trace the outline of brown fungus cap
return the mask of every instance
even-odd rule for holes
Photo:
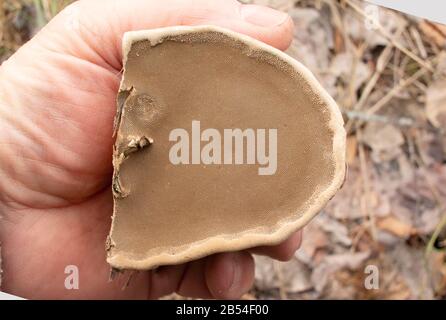
[[[116,269],[149,269],[162,265],[183,263],[217,252],[239,250],[256,246],[278,244],[317,214],[342,185],[345,173],[345,133],[341,114],[335,103],[306,68],[282,52],[249,37],[212,26],[176,27],[126,33],[123,40],[124,60],[124,73],[118,98],[118,110],[115,123],[116,135],[113,184],[114,208],[112,228],[107,242],[108,262]]]

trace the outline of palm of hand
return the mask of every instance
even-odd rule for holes
[[[21,253],[19,262],[12,254],[3,260],[9,265],[23,265],[15,270],[14,278],[20,279],[23,286],[15,289],[16,293],[25,292],[27,297],[77,297],[141,297],[148,294],[147,281],[134,281],[126,291],[120,291],[124,280],[108,283],[109,268],[105,262],[104,240],[108,232],[112,210],[110,186],[112,139],[112,126],[115,109],[115,97],[119,81],[119,74],[111,68],[104,68],[84,60],[81,55],[75,56],[62,52],[54,52],[42,47],[37,40],[27,44],[30,48],[24,48],[4,66],[3,72],[8,81],[3,87],[5,100],[12,101],[19,112],[4,115],[14,124],[15,134],[10,134],[6,145],[15,156],[5,163],[15,175],[1,182],[5,190],[11,190],[3,196],[15,210],[4,210],[6,214],[3,235],[10,233],[8,251]],[[79,267],[79,290],[66,290],[64,282],[67,275],[64,271],[69,264]],[[18,102],[15,90],[26,91]],[[33,76],[24,78],[16,66]],[[23,165],[17,166],[17,156]],[[33,52],[32,61],[28,53]],[[148,277],[142,274],[137,277]]]

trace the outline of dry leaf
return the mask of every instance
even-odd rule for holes
[[[322,229],[318,217],[315,217],[311,223],[307,225],[304,231],[305,234],[303,238],[301,247],[296,253],[296,257],[302,262],[308,265],[312,266],[315,261],[314,257],[317,250],[322,249],[329,245],[330,243],[328,236]]]
[[[441,296],[446,296],[446,251],[434,251],[430,254],[429,259],[429,266],[432,276],[432,281],[434,289],[437,294]]]
[[[377,227],[381,229],[382,230],[389,232],[401,238],[407,238],[412,235],[416,234],[416,230],[410,225],[400,220],[393,216],[389,216],[382,218],[378,219],[377,223]]]
[[[433,295],[433,289],[429,282],[429,274],[426,268],[426,264],[424,248],[410,247],[402,240],[398,245],[391,249],[386,256],[386,258],[396,274],[403,280],[408,289],[409,294],[411,299],[432,299]]]
[[[431,84],[428,89],[426,93],[426,113],[429,120],[435,127],[444,129],[446,126],[446,80],[440,80]]]
[[[343,224],[334,219],[328,215],[324,214],[320,214],[317,218],[320,222],[320,225],[323,230],[330,235],[332,242],[337,243],[343,246],[347,247],[351,246],[352,242],[349,236],[347,227]]]
[[[325,23],[321,17],[321,13],[317,10],[309,8],[295,8],[289,11],[289,13],[295,23],[295,27],[294,41],[287,52],[289,54],[301,62],[317,75],[320,70],[324,70],[328,68],[329,64],[330,49],[328,45],[329,40],[325,30],[324,23]]]
[[[386,46],[389,42],[386,38],[382,36],[380,32],[369,27],[368,29],[364,18],[352,10],[347,10],[344,15],[344,25],[346,31],[351,38],[359,43],[361,42],[365,42],[372,48],[378,46]],[[399,29],[407,25],[407,21],[398,14],[390,10],[380,7],[378,8],[379,23],[388,34],[394,34]],[[362,2],[358,5],[363,9],[368,5],[366,2]]]
[[[446,44],[446,26],[444,25],[424,20],[419,23],[419,25],[420,29],[427,38],[432,41],[438,46],[443,48]]]
[[[436,58],[437,60],[437,64],[435,68],[434,75],[434,79],[445,79],[446,77],[446,51],[443,50],[438,54]]]
[[[294,293],[305,291],[311,289],[313,285],[310,280],[310,269],[297,259],[292,259],[291,261],[283,263],[276,262],[267,257],[259,256],[255,256],[256,267],[255,272],[255,287],[260,290],[264,291],[282,288],[286,291]],[[275,262],[277,267],[275,269]]]
[[[446,203],[446,166],[437,164],[426,168],[419,168],[414,171],[415,175],[413,180],[409,182],[400,185],[397,193],[394,194],[392,201],[393,205],[392,212],[398,219],[405,221],[410,221],[410,224],[417,230],[417,234],[422,235],[430,235],[435,229],[441,218],[444,213],[438,203]]]
[[[267,257],[254,255],[255,265],[255,287],[260,290],[270,290],[276,288],[279,286],[278,282],[278,278],[273,265],[273,260]]]
[[[360,198],[362,190],[362,182],[357,168],[350,166],[348,172],[346,180],[343,187],[327,205],[324,211],[328,213],[331,216],[339,220],[348,219],[354,220],[355,219],[364,218],[364,214],[361,212],[360,203]]]
[[[331,255],[324,258],[323,262],[316,267],[313,272],[311,276],[312,281],[315,286],[315,291],[322,292],[327,284],[337,271],[344,268],[351,270],[356,270],[370,257],[370,252],[360,252],[356,253],[346,252],[348,253],[337,254]]]
[[[356,57],[350,52],[342,52],[334,57],[329,68],[329,72],[337,78],[339,78],[350,86],[352,81],[354,81],[353,89],[355,92],[363,85],[366,80],[370,78],[372,72],[369,65],[363,62],[360,57]]]
[[[280,269],[283,286],[286,291],[290,293],[294,293],[306,291],[312,289],[313,285],[310,279],[311,275],[311,272],[309,268],[297,259],[292,259],[291,261],[283,263],[277,263]]]
[[[372,150],[372,159],[376,162],[380,162],[389,161],[396,158],[401,152],[401,147],[404,143],[404,138],[400,130],[393,125],[376,122],[369,122],[366,126],[361,137],[361,141],[369,146]]]
[[[346,148],[346,157],[348,165],[352,165],[354,162],[356,158],[357,148],[357,139],[355,135],[352,135],[347,137]]]

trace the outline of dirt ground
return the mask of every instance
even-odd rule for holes
[[[446,100],[446,26],[437,24],[382,8],[375,7],[358,0],[246,0],[242,2],[264,4],[289,12],[295,23],[294,41],[287,53],[307,66],[339,104],[344,115],[348,132],[348,177],[344,187],[321,214],[305,229],[303,246],[290,263],[278,263],[266,258],[257,257],[255,288],[244,298],[249,299],[308,299],[312,298],[357,299],[446,299],[446,156],[445,152]],[[0,0],[0,62],[6,59],[70,1],[44,0]]]

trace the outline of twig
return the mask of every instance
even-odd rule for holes
[[[431,275],[431,269],[429,265],[429,258],[432,253],[434,249],[435,244],[441,233],[444,228],[446,228],[446,217],[445,204],[442,200],[439,194],[437,189],[430,179],[428,175],[425,175],[425,178],[438,205],[441,213],[444,215],[441,220],[436,227],[426,246],[425,253],[425,260],[424,258],[426,270],[428,270]]]
[[[394,55],[393,58],[393,67],[390,69],[392,69],[393,81],[393,85],[396,86],[401,80],[402,75],[398,72],[398,68],[394,66],[400,66],[403,64],[402,60],[403,60],[401,51],[397,50],[396,50]],[[404,56],[404,57],[408,58],[405,56]]]
[[[364,112],[369,116],[373,115],[383,108],[386,104],[392,100],[401,90],[417,81],[420,77],[424,76],[428,71],[425,69],[419,69],[418,71],[408,78],[404,80],[401,80],[399,84],[391,89],[387,94],[378,101],[370,108]],[[361,122],[357,124],[357,127],[363,123]],[[432,61],[433,62],[437,61],[435,57]]]
[[[415,27],[411,27],[410,29],[410,33],[415,42],[419,52],[420,56],[424,59],[426,59],[428,56],[426,49],[422,40],[419,32]]]
[[[341,17],[341,14],[335,2],[331,0],[324,0],[324,1],[329,7],[331,11],[332,20],[334,25],[341,34],[344,43],[344,47],[351,43],[350,39],[348,36],[344,26],[344,23]]]
[[[394,47],[392,43],[389,43],[381,53],[377,60],[376,67],[374,72],[364,89],[359,99],[357,104],[352,108],[355,110],[362,110],[371,93],[372,93],[378,81],[381,77],[389,62],[390,61],[392,52]],[[400,36],[403,31],[402,25],[396,32],[394,36],[396,39]],[[353,124],[350,120],[346,125],[346,131],[349,132],[351,131]]]
[[[356,92],[355,87],[355,85],[357,80],[356,73],[358,66],[359,63],[367,47],[367,45],[365,42],[358,47],[360,48],[354,47],[353,53],[354,51],[354,57],[352,65],[350,72],[350,79],[348,87],[348,96],[346,100],[347,104],[345,105],[349,107],[350,109],[353,104],[355,99]]]
[[[401,80],[399,84],[391,89],[388,93],[371,107],[367,111],[368,114],[373,114],[377,112],[384,106],[389,102],[391,101],[394,96],[398,94],[401,90],[417,81],[420,77],[424,76],[428,71],[429,70],[423,69],[419,69],[418,71],[408,78],[404,80]]]
[[[361,110],[371,93],[375,87],[377,82],[380,78],[382,74],[390,60],[392,51],[394,47],[392,45],[388,45],[382,52],[378,58],[375,71],[364,89],[358,102],[354,109]]]
[[[406,27],[403,33],[403,38],[407,44],[408,50],[415,53],[416,52],[419,54],[418,48],[415,43],[410,34],[408,29]]]
[[[418,70],[419,69],[419,65],[412,61],[409,57],[405,56],[401,59],[399,66],[396,62],[392,67],[394,71],[394,85],[397,86],[400,82],[403,77],[407,74],[412,74],[414,70]],[[426,89],[421,82],[420,83],[418,79],[413,82],[413,85],[419,89],[420,91],[424,92]]]
[[[441,220],[437,226],[436,227],[426,247],[426,249],[425,254],[428,255],[432,253],[435,243],[437,240],[441,232],[446,226],[446,206],[435,185],[432,181],[429,175],[424,175],[424,177],[426,181],[427,182],[432,194],[435,199],[440,210],[443,214],[443,216]]]
[[[373,211],[369,209],[370,189],[370,184],[366,160],[364,147],[362,143],[359,143],[359,151],[360,167],[363,184],[364,194],[361,200],[366,200],[361,202],[361,208],[366,211],[364,215],[368,217],[370,224],[370,232],[374,241],[376,241],[377,237],[376,224],[376,220]],[[359,141],[361,141],[361,131],[358,131],[357,136]]]
[[[358,120],[362,122],[375,122],[388,123],[396,125],[400,127],[416,127],[415,121],[411,118],[406,117],[396,118],[391,118],[381,115],[372,115],[364,112],[356,111],[351,111],[343,110],[342,113],[350,120]]]
[[[435,243],[437,240],[441,232],[445,227],[446,229],[446,215],[445,213],[442,219],[438,225],[437,225],[435,230],[434,231],[434,232],[429,240],[428,244],[427,244],[425,253],[427,256],[431,254],[433,250]]]
[[[357,232],[354,236],[352,240],[352,246],[351,244],[350,252],[352,253],[356,252],[359,242],[366,232],[367,231],[367,227],[364,227],[363,223],[362,225],[357,226],[358,231]]]
[[[434,249],[435,242],[436,242],[442,230],[442,229],[446,227],[446,213],[440,222],[436,227],[426,246],[425,250],[424,259],[424,266],[428,279],[425,279],[422,284],[421,296],[426,296],[427,285],[426,281],[429,281],[431,284],[431,288],[434,284],[432,274],[432,270],[429,261],[430,255]],[[415,131],[414,137],[412,140],[409,136],[407,139],[408,143],[409,157],[414,165],[427,168],[422,158],[416,154],[415,149],[419,147],[418,131]],[[429,175],[424,175],[425,180],[441,212],[444,212],[445,204],[440,195],[434,183],[430,179]],[[415,189],[418,190],[417,179],[414,180],[415,185]],[[418,199],[417,202],[417,212],[419,211],[418,208]]]
[[[382,26],[379,22],[376,23],[376,27],[379,32],[398,49],[414,60],[418,63],[424,68],[431,72],[435,71],[432,66],[417,55],[408,49],[403,45],[399,42],[392,38]],[[357,5],[351,0],[344,0],[347,4],[363,17],[363,18],[368,19],[367,14]]]

